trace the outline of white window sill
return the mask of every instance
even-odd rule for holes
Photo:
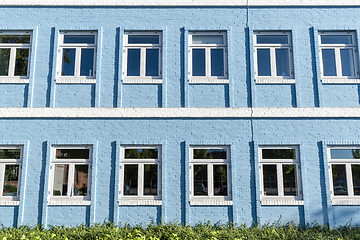
[[[70,78],[72,77],[66,78],[60,77],[62,78],[58,78],[54,81],[58,84],[96,84],[96,79],[79,78],[74,78],[76,77]]]
[[[140,199],[136,200],[132,199],[122,199],[118,200],[118,202],[119,205],[128,206],[155,206],[162,205],[162,200],[156,200],[150,199],[152,200]]]
[[[351,205],[360,205],[360,199],[332,199],[331,203],[333,204],[331,205],[344,205],[342,206]]]
[[[125,84],[162,84],[163,80],[161,79],[144,78],[126,78],[122,80],[122,83]]]
[[[255,81],[256,84],[295,84],[295,79],[291,79],[277,78],[256,78]]]
[[[229,79],[210,78],[192,78],[188,80],[189,82],[189,84],[229,84]]]
[[[14,77],[14,78],[9,77],[7,78],[0,78],[0,84],[27,84],[29,83],[29,79],[27,78],[18,78]]]
[[[261,201],[261,205],[284,206],[295,206],[304,205],[304,201],[302,200],[296,200],[278,199],[262,199]]]
[[[91,205],[91,201],[89,200],[48,200],[47,204],[49,205],[56,206],[56,205],[61,206],[86,206]]]
[[[233,205],[233,202],[230,200],[190,200],[190,205],[201,206],[228,206]]]
[[[11,200],[0,200],[0,206],[17,206],[19,205],[19,201]]]
[[[356,78],[352,79],[346,78],[322,78],[322,80],[321,80],[323,84],[360,84],[360,79]]]

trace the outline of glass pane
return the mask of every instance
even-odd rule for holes
[[[354,64],[354,60],[353,53],[352,49],[340,49],[341,60],[342,70],[342,76],[353,76],[355,75]]]
[[[89,149],[56,149],[56,158],[63,159],[89,159]]]
[[[144,167],[144,195],[152,195],[156,196],[158,191],[157,192],[158,186],[158,181],[157,183],[158,175],[158,165],[156,164],[145,164]]]
[[[324,76],[336,76],[337,74],[336,69],[335,54],[335,50],[333,49],[322,49],[323,66],[323,70]]]
[[[282,165],[283,177],[283,181],[284,187],[283,185],[284,191],[284,195],[287,196],[296,196],[298,195],[297,186],[297,180],[296,165],[292,164],[293,165]]]
[[[94,49],[81,49],[81,61],[80,72],[80,76],[94,76]]]
[[[20,166],[18,165],[5,165],[4,185],[3,188],[3,196],[17,196],[18,188],[19,174]]]
[[[290,76],[289,57],[289,53],[288,49],[277,49],[275,50],[276,56],[276,62],[277,76]]]
[[[124,165],[124,195],[137,195],[138,193],[138,165]]]
[[[22,49],[18,48],[17,50],[16,48],[16,56],[15,67],[15,71],[14,75],[17,76],[27,76],[28,70],[28,63],[29,53],[29,49]]]
[[[140,49],[128,49],[127,64],[127,76],[140,76]]]
[[[9,67],[10,53],[10,49],[0,49],[0,76],[8,76]]]
[[[54,168],[54,175],[53,192],[53,196],[67,196],[68,183],[68,179],[69,165],[67,164],[61,164],[63,165],[56,164]]]
[[[226,159],[226,150],[224,149],[194,149],[193,152],[193,158],[196,159]]]
[[[264,191],[264,195],[269,196],[276,196],[278,195],[277,176],[277,169],[276,165],[263,165],[263,179]]]
[[[125,158],[128,159],[157,159],[158,157],[158,149],[125,149]]]
[[[322,35],[321,38],[321,43],[324,44],[352,44],[352,39],[351,35]]]
[[[288,39],[287,35],[257,35],[257,43],[260,44],[288,44]]]
[[[20,149],[0,149],[0,159],[20,159],[20,155],[21,151]]]
[[[205,76],[205,49],[193,49],[192,52],[192,75],[195,76]]]
[[[224,76],[224,50],[222,49],[211,49],[211,76]]]
[[[207,165],[194,165],[194,195],[197,196],[207,196],[208,194],[208,182],[207,169]]]
[[[332,160],[333,159],[360,159],[360,149],[331,149],[330,151]]]
[[[75,59],[76,49],[63,49],[63,56],[62,67],[62,71],[61,75],[64,76],[74,76],[75,66]]]
[[[228,190],[227,181],[227,165],[215,165],[213,166],[214,180],[214,195],[226,196],[228,195],[227,188]]]
[[[146,49],[146,76],[159,76],[159,49]]]
[[[265,159],[296,159],[295,149],[262,149],[262,158]]]
[[[90,44],[95,44],[95,35],[64,35],[64,43],[67,44],[81,43]]]
[[[0,43],[18,43],[29,44],[30,42],[30,35],[0,35]]]
[[[128,35],[128,43],[131,44],[159,44],[159,35]]]
[[[353,183],[354,195],[360,195],[360,165],[354,164],[355,165],[351,165],[352,172],[352,176],[353,180],[352,178]]]
[[[74,196],[87,196],[88,186],[88,172],[89,166],[87,165],[75,165],[74,180]]]
[[[192,35],[192,44],[224,44],[223,39],[223,35]]]
[[[271,72],[270,53],[270,49],[257,49],[257,58],[258,72],[258,76],[271,76]]]
[[[333,164],[332,167],[333,186],[334,195],[348,195],[347,185],[346,172],[345,165],[337,165]]]

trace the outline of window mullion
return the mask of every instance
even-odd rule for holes
[[[336,63],[337,77],[342,77],[342,68],[341,59],[340,48],[335,48],[335,59]]]
[[[206,49],[205,52],[205,69],[206,67],[205,75],[206,77],[210,77],[211,75],[211,50],[208,46],[208,48],[204,48]]]
[[[275,47],[270,47],[270,61],[271,73],[271,77],[273,77],[277,76],[276,71],[276,62]]]
[[[11,47],[10,53],[9,66],[8,75],[9,77],[13,77],[15,72],[15,68],[16,56],[16,47]]]
[[[140,56],[140,77],[145,77],[146,75],[146,49],[148,48],[143,47],[139,48],[141,49]]]
[[[354,192],[352,180],[353,179],[352,176],[351,166],[353,165],[350,164],[346,164],[346,169],[347,175],[346,173],[347,178],[348,192],[349,195],[348,196],[352,197],[354,196]]]
[[[144,196],[143,191],[143,185],[144,177],[143,179],[144,171],[144,163],[140,163],[142,164],[137,164],[139,165],[138,172],[138,195],[139,197],[143,197]]]
[[[212,163],[207,165],[208,167],[208,196],[210,197],[214,197],[213,184],[213,167],[214,165]]]
[[[3,192],[4,181],[5,175],[5,163],[0,163],[0,197],[2,196]]]
[[[73,197],[74,185],[74,163],[70,163],[72,164],[69,164],[68,181],[68,192],[67,196],[69,197]]]
[[[75,63],[75,70],[74,75],[75,77],[79,77],[80,75],[81,58],[81,49],[83,48],[79,47],[76,47]]]
[[[277,166],[277,170],[278,184],[278,197],[284,197],[284,193],[283,190],[284,192],[283,181],[283,176],[282,165],[281,163],[277,163],[276,166]]]

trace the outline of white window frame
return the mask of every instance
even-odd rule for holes
[[[259,146],[259,160],[260,168],[259,166],[260,178],[260,185],[261,205],[303,205],[303,199],[301,175],[301,171],[299,150],[299,146]],[[276,165],[277,173],[277,182],[278,196],[268,196],[264,194],[264,189],[263,166],[266,165]],[[284,196],[283,170],[282,165],[296,165],[296,172],[297,188],[298,196]],[[296,158],[294,159],[263,159],[262,154],[262,149],[294,149]]]
[[[32,50],[31,48],[33,39],[32,32],[33,31],[0,31],[0,35],[29,35],[30,37],[30,42],[29,44],[25,43],[0,43],[0,49],[10,49],[10,53],[9,66],[8,76],[0,76],[0,83],[29,83],[29,79],[31,60],[31,54]],[[19,49],[29,49],[28,64],[27,71],[27,75],[25,76],[15,76],[15,74],[16,50]]]
[[[91,193],[91,187],[92,157],[92,146],[88,146],[80,145],[81,146],[73,145],[68,145],[64,146],[60,145],[52,146],[51,155],[51,161],[50,168],[49,181],[48,204],[51,205],[90,205]],[[63,164],[68,164],[69,166],[68,179],[68,183],[67,196],[54,196],[53,191],[54,177],[55,165],[59,165],[58,164],[62,165]],[[87,196],[73,196],[74,182],[75,165],[88,165],[88,183]],[[56,159],[56,149],[89,149],[89,159]]]
[[[190,152],[189,150],[190,158],[190,164],[189,168],[190,172],[190,205],[232,205],[232,196],[231,173],[230,150],[230,146],[211,146],[207,145],[205,146],[199,145],[190,146]],[[215,196],[213,191],[214,187],[213,178],[213,165],[227,165],[227,190],[228,196]],[[194,165],[207,165],[208,187],[208,196],[194,196]],[[226,159],[194,159],[194,153],[193,155],[195,149],[221,149],[226,151]]]
[[[319,31],[318,33],[319,51],[320,65],[321,77],[325,82],[329,81],[330,84],[332,79],[345,80],[345,84],[347,79],[359,79],[358,53],[356,39],[356,35],[354,31],[346,31],[348,32],[342,31]],[[324,76],[324,67],[322,53],[322,49],[335,49],[335,56],[336,72],[337,76]],[[340,50],[343,49],[351,49],[353,53],[354,76],[342,76],[342,68]],[[352,40],[352,44],[322,44],[321,40],[321,36],[325,35],[346,35],[351,36]],[[342,83],[341,82],[333,82],[336,83]]]
[[[161,205],[162,193],[162,164],[161,166],[162,158],[162,149],[160,145],[125,145],[121,147],[120,151],[121,159],[120,165],[119,194],[119,205]],[[143,195],[144,185],[144,164],[157,164],[158,168],[158,177],[157,181],[158,191],[157,195]],[[137,188],[138,195],[124,195],[124,172],[125,168],[124,165],[138,165],[138,190]],[[148,159],[125,159],[125,149],[158,149],[158,158],[154,159],[146,158]]]
[[[227,35],[227,31],[190,31],[188,35],[188,74],[189,82],[194,84],[199,83],[210,83],[208,84],[217,83],[221,84],[229,82],[228,77],[228,58]],[[211,49],[223,49],[224,53],[224,67],[223,65],[224,72],[224,76],[211,76]],[[194,49],[205,49],[205,76],[193,76],[192,70],[193,72],[192,51]],[[223,40],[223,44],[192,44],[192,37],[195,35],[209,35],[222,36]]]
[[[162,31],[126,31],[124,34],[124,38],[123,61],[123,83],[150,83],[148,84],[156,83],[162,83],[162,59],[163,59],[162,55],[163,42],[162,35]],[[146,76],[146,49],[159,49],[158,70],[159,76]],[[128,62],[127,63],[128,55],[128,49],[140,49],[140,76],[127,76],[127,72]],[[128,36],[132,35],[157,35],[159,38],[159,44],[128,44]]]
[[[293,54],[292,35],[291,31],[255,31],[253,35],[254,43],[254,63],[255,71],[256,83],[295,83],[294,74]],[[270,56],[271,76],[258,76],[258,65],[257,50],[259,49],[270,49]],[[287,49],[289,54],[289,70],[290,76],[277,76],[276,55],[276,49]],[[286,36],[289,44],[257,44],[257,36],[263,36],[262,35],[282,36]]]
[[[328,160],[329,173],[330,181],[330,188],[332,203],[334,205],[360,205],[360,195],[357,195],[359,196],[354,195],[352,171],[351,168],[351,164],[360,165],[360,159],[332,159],[331,156],[331,149],[360,149],[360,146],[328,146],[327,150]],[[346,179],[348,191],[348,195],[337,195],[339,196],[334,195],[334,190],[333,192],[334,186],[333,184],[332,165],[345,165],[346,175]]]
[[[87,84],[92,84],[96,83],[96,71],[97,51],[98,35],[97,31],[61,31],[59,34],[58,46],[57,71],[56,83],[72,84],[77,84],[82,83]],[[81,49],[94,49],[94,53],[93,66],[94,71],[93,76],[80,76],[81,60]],[[74,72],[74,76],[61,76],[62,69],[63,57],[63,48],[71,48],[75,49],[75,57]],[[77,43],[64,43],[64,35],[93,35],[95,38],[95,44]]]
[[[18,159],[0,159],[0,205],[7,205],[7,203],[11,202],[15,203],[17,202],[16,206],[17,205],[20,198],[21,180],[22,165],[23,157],[23,148],[20,146],[1,146],[0,149],[19,149],[20,151],[20,158]],[[5,173],[5,169],[6,165],[19,165],[19,173],[17,191],[17,196],[3,196],[4,179]],[[11,205],[13,204],[8,204]]]

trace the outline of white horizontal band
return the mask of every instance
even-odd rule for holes
[[[91,205],[91,201],[85,200],[48,200],[47,204],[50,205],[57,206],[55,205],[62,206],[72,206],[70,205],[79,206],[86,206]]]
[[[19,201],[5,200],[0,200],[0,206],[17,206],[19,205]]]
[[[257,78],[256,80],[255,78],[255,83],[258,84],[295,84],[295,79],[279,79],[275,78],[271,79],[265,78]]]
[[[324,84],[360,84],[360,79],[351,79],[343,78],[339,78],[329,79],[325,78],[320,81]]]
[[[157,206],[162,205],[162,201],[160,200],[146,200],[142,199],[137,200],[123,199],[122,199],[118,201],[119,206],[120,205],[127,206],[133,206],[131,205],[140,206]]]
[[[206,78],[200,78],[198,79],[189,79],[189,84],[229,84],[229,79],[222,79]]]
[[[278,200],[261,200],[261,205],[266,205],[283,206],[289,206],[293,205],[296,206],[300,205],[304,205],[304,201],[302,200],[284,200],[280,199]]]
[[[0,108],[0,118],[360,118],[360,108]]]
[[[0,78],[0,84],[27,84],[29,83],[29,79],[27,78],[28,79],[16,78]]]
[[[162,84],[163,79],[155,79],[137,78],[139,79],[133,78],[126,78],[122,80],[122,83],[125,84]]]
[[[142,0],[137,1],[131,0],[121,0],[123,1],[113,0],[102,1],[96,0],[80,0],[76,1],[70,0],[66,0],[60,1],[56,0],[1,0],[0,6],[248,6],[318,6],[360,6],[359,0],[345,0],[347,1],[339,0],[265,0],[201,0],[203,1],[195,0]]]
[[[233,202],[230,200],[191,200],[190,203],[190,205],[207,206],[228,206],[233,205]]]
[[[96,79],[77,78],[59,78],[54,81],[58,84],[96,84]]]

